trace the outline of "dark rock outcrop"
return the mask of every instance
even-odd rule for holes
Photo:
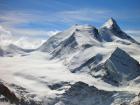
[[[116,38],[114,40],[114,37],[117,37],[118,38],[127,40],[133,43],[139,44],[137,41],[130,36],[126,34],[126,33],[122,31],[120,27],[118,25],[116,21],[112,18],[110,18],[99,30],[99,34],[101,35],[103,40],[109,42],[111,42],[115,40]]]
[[[0,81],[0,95],[2,95],[12,103],[17,103],[15,104],[19,103],[19,98],[6,86],[2,83]]]
[[[91,70],[91,74],[94,76],[95,76],[94,74],[95,72],[104,71],[104,74],[100,74],[97,76],[96,74],[96,77],[100,77],[104,80],[109,83],[118,85],[123,84],[123,85],[126,84],[126,81],[129,81],[136,78],[136,77],[140,75],[140,66],[139,62],[138,62],[133,58],[126,53],[126,52],[119,48],[116,48],[116,49],[112,54],[109,59],[106,60],[106,62],[97,66]]]
[[[75,84],[71,85],[71,87],[65,92],[57,103],[59,103],[58,105],[61,103],[63,105],[103,105],[103,103],[106,103],[106,105],[110,105],[113,100],[113,99],[112,95],[116,92],[111,92],[100,90],[99,91],[96,87],[92,86],[89,86],[88,84],[81,82],[76,82]]]

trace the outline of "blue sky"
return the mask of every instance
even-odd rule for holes
[[[140,5],[140,0],[0,0],[0,25],[9,30],[15,35],[22,36],[26,36],[38,38],[47,38],[48,34],[59,31],[62,31],[75,24],[90,24],[96,26],[98,29],[108,18],[112,17],[117,21],[121,28],[127,32],[135,37],[140,39],[140,8],[139,3]]]

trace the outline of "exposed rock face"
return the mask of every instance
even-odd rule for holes
[[[88,72],[89,72],[89,71],[93,64],[95,67],[97,63],[98,64],[102,59],[102,55],[100,54],[98,54],[94,56],[86,60],[84,60],[86,61],[77,66],[73,67],[74,66],[70,67],[69,68],[72,73],[79,72],[83,70],[83,72],[85,67],[88,69],[84,71]],[[75,61],[74,61],[72,62],[77,62]],[[71,63],[71,62],[70,61],[70,63]]]
[[[83,47],[90,47],[94,45],[101,45],[99,44],[103,41],[110,42],[114,41],[123,43],[127,44],[134,43],[139,44],[139,43],[124,32],[121,29],[117,24],[117,22],[112,18],[110,18],[99,30],[94,27],[95,26],[85,25],[77,25],[73,26],[67,30],[59,33],[49,38],[38,50],[42,51],[43,52],[49,52],[47,53],[57,52],[57,50],[60,54],[60,49],[64,49],[64,45],[67,43],[71,44],[74,42],[72,40],[73,38],[76,44],[74,47],[78,48],[82,46]],[[71,45],[70,49],[73,48]],[[67,49],[68,51],[68,46]],[[59,52],[58,50],[59,48]],[[66,42],[67,41],[69,42]]]
[[[81,54],[81,56],[76,56],[74,60],[74,58],[69,62],[68,66],[71,72],[75,73],[76,72],[90,72],[92,76],[96,77],[97,78],[101,78],[105,81],[112,84],[113,85],[127,85],[127,82],[125,81],[130,81],[134,79],[138,76],[140,75],[140,65],[138,61],[137,61],[126,53],[126,52],[119,48],[116,48],[115,51],[114,50],[109,58],[103,63],[98,63],[102,60],[103,56],[104,55],[98,54],[92,57],[92,54],[91,56],[87,55],[88,57],[83,56],[91,53],[85,53],[85,51],[82,52],[86,54]],[[89,51],[87,50],[88,51],[86,52],[92,51],[92,49],[90,50],[89,48]],[[80,58],[81,57],[83,58]]]
[[[75,84],[70,84],[70,87],[62,94],[56,94],[58,95],[54,98],[55,97],[49,98],[47,98],[43,105],[129,105],[133,99],[134,99],[136,95],[134,94],[121,91],[121,92],[114,91],[110,91],[100,90],[93,86],[89,86],[89,85],[83,82],[79,82],[81,81],[74,83]],[[133,102],[135,102],[134,100]]]
[[[117,48],[112,54],[110,58],[107,60],[105,66],[106,64],[107,69],[110,69],[110,72],[112,68],[112,70],[116,70],[116,71],[119,75],[123,75],[120,77],[124,77],[128,80],[134,79],[136,76],[140,75],[140,66],[139,62],[138,62],[133,58],[129,56],[126,52],[119,48]],[[111,64],[111,68],[110,66]]]
[[[139,62],[138,62],[127,54],[126,52],[119,48],[116,48],[116,49],[112,54],[109,59],[108,58],[104,64],[101,64],[96,67],[92,69],[94,70],[92,71],[103,71],[105,72],[103,76],[102,74],[103,79],[108,82],[111,81],[114,83],[120,84],[122,81],[122,84],[126,84],[123,82],[129,81],[136,78],[136,77],[140,75],[140,66]],[[100,77],[101,77],[101,74],[97,75]],[[94,75],[94,73],[91,74]]]
[[[78,42],[77,44],[74,34],[75,34],[74,32],[72,36],[71,36],[67,39],[61,42],[57,48],[52,52],[53,58],[56,57],[60,57],[71,53],[76,51],[76,46],[77,48]]]
[[[0,48],[0,56],[3,56],[4,54],[4,50],[3,52],[2,48]]]
[[[112,98],[113,93],[116,93],[114,92],[109,92],[101,90],[99,90],[95,87],[94,86],[90,86],[87,84],[82,82],[78,82],[72,85],[71,86],[63,95],[59,101],[58,101],[56,105],[110,105],[113,100],[113,96]]]
[[[0,84],[0,95],[2,95],[6,98],[12,103],[17,103],[15,104],[19,103],[19,99],[8,87],[1,83]]]
[[[38,49],[41,51],[50,53],[54,56],[52,57],[61,57],[63,54],[63,56],[73,53],[77,50],[79,50],[83,48],[84,49],[88,48],[94,45],[100,45],[101,39],[100,35],[99,35],[98,31],[95,27],[86,25],[87,26],[77,25],[75,26],[74,26],[67,30],[63,32],[61,32],[50,38]]]
[[[111,18],[101,27],[105,27],[109,29],[116,29],[120,30],[120,28],[117,23],[113,18]]]
[[[17,97],[16,94],[9,89],[8,86],[7,86],[2,82],[0,82],[0,96],[3,96],[1,97],[0,98],[0,102],[2,102],[3,104],[0,103],[0,105],[4,105],[2,104],[6,105],[4,104],[8,105],[12,105],[10,104],[15,105],[42,105],[42,101],[38,100],[36,100],[34,99],[35,95],[31,94],[27,94],[30,92],[26,91],[26,90],[25,88],[17,86],[18,85],[11,84],[11,85],[9,84],[12,88],[15,87],[16,93],[21,97]]]
[[[99,32],[102,37],[104,41],[110,42],[116,40],[116,41],[119,40],[124,39],[129,41],[133,43],[137,43],[138,45],[138,42],[124,32],[123,32],[119,26],[118,26],[116,21],[112,18],[110,18],[99,30]]]

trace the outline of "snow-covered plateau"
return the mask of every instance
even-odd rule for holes
[[[77,25],[77,24],[62,32],[57,33],[56,35],[52,36],[45,42],[37,48],[33,49],[25,49],[19,45],[9,41],[12,36],[9,32],[0,27],[0,82],[0,105],[66,105],[140,105],[140,43],[124,32],[121,29],[113,18],[110,18],[105,24],[98,29],[96,27],[89,25]]]

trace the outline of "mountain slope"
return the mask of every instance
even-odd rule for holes
[[[17,54],[22,55],[23,55],[27,53],[28,52],[33,51],[31,50],[26,50],[19,47],[13,44],[8,44],[10,45],[0,46],[0,56],[10,56],[19,55]]]
[[[116,49],[111,55],[105,62],[106,63],[100,64],[94,68],[93,67],[92,72],[91,74],[96,77],[100,77],[106,81],[107,82],[111,83],[124,85],[128,83],[126,82],[134,79],[138,76],[140,75],[140,66],[139,62],[138,62],[127,54],[126,52],[119,48],[116,48]],[[95,73],[97,72],[102,72],[100,73]],[[99,75],[94,75],[97,74]]]
[[[49,38],[43,45],[38,48],[39,51],[46,52],[50,54],[52,54],[52,58],[61,58],[59,57],[65,58],[66,56],[66,58],[70,55],[74,55],[79,51],[81,51],[87,48],[89,48],[93,46],[95,46],[99,47],[104,46],[105,42],[107,43],[110,42],[114,42],[119,43],[123,45],[129,45],[133,43],[137,45],[139,45],[139,43],[132,38],[120,29],[116,22],[113,18],[110,18],[100,29],[96,29],[94,26],[88,25],[77,25],[73,26],[65,31],[59,33]]]
[[[71,85],[71,87],[66,91],[55,105],[110,105],[114,100],[112,96],[114,96],[112,95],[116,93],[115,92],[111,92],[100,90],[99,91],[96,87],[92,86],[89,86],[88,84],[81,82],[76,82],[75,84]]]
[[[139,47],[139,43],[122,31],[113,18],[110,18],[99,30],[92,26],[88,25],[76,25],[65,31],[57,34],[48,39],[48,41],[43,44],[39,49],[39,51],[46,52],[50,54],[52,59],[55,58],[60,58],[65,61],[63,62],[72,73],[79,72],[89,73],[93,68],[99,68],[102,70],[96,70],[94,71],[99,71],[100,73],[96,72],[94,75],[98,77],[98,75],[108,75],[108,72],[112,71],[111,78],[115,78],[114,83],[115,81],[119,83],[120,83],[124,80],[128,81],[133,79],[139,76],[139,63],[127,54],[129,54],[134,55],[139,53],[133,51],[134,49]],[[120,58],[114,58],[116,54]],[[118,59],[120,63],[116,63]],[[115,68],[113,67],[112,69],[112,63]],[[131,78],[128,79],[129,75]],[[115,49],[117,48],[115,47],[121,47],[119,48]],[[127,65],[126,67],[124,66]],[[106,70],[107,67],[107,72]],[[135,69],[134,71],[132,70]]]
[[[76,25],[67,30],[63,32],[61,32],[50,38],[38,49],[41,51],[51,53],[52,53],[54,57],[55,56],[67,55],[71,53],[75,52],[75,50],[77,50],[87,48],[93,46],[93,45],[100,46],[101,38],[99,34],[98,35],[98,31],[95,27],[87,25],[84,26],[80,25]]]
[[[130,41],[130,42],[138,44],[138,42],[124,32],[123,32],[119,26],[118,26],[116,21],[112,18],[110,18],[99,30],[99,32],[101,35],[104,41],[110,42],[113,41],[120,41],[120,40],[122,41],[127,40],[125,41]]]

